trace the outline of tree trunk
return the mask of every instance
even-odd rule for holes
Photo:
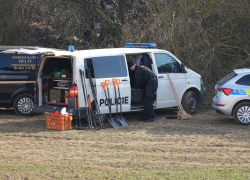
[[[119,0],[118,4],[119,18],[120,21],[123,25],[124,23],[124,12],[125,4],[125,0]]]

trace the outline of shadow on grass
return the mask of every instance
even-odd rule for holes
[[[161,109],[155,110],[155,122],[150,123],[146,123],[142,121],[136,120],[141,117],[143,112],[131,112],[123,113],[123,117],[125,117],[129,124],[129,126],[113,129],[108,122],[104,126],[109,129],[107,133],[114,132],[114,133],[118,132],[127,131],[133,132],[140,131],[146,131],[147,134],[156,135],[235,135],[240,136],[250,137],[250,126],[242,126],[237,124],[232,117],[227,116],[219,115],[210,107],[206,106],[200,106],[197,110],[196,114],[192,115],[192,120],[166,119],[166,116],[176,115],[178,108]],[[21,132],[28,133],[49,132],[47,131],[54,132],[53,131],[46,129],[46,119],[45,115],[36,115],[29,117],[22,116],[18,116],[12,109],[6,110],[0,109],[0,133],[16,133]],[[81,122],[82,127],[87,127],[88,125],[87,121],[82,117]],[[72,120],[72,127],[76,126],[75,120]],[[79,121],[78,124],[79,127]]]
[[[213,135],[218,135],[221,136],[230,135],[240,136],[238,137],[246,136],[250,138],[250,126],[243,126],[236,123],[233,117],[221,115],[217,114],[211,107],[199,107],[196,113],[192,115],[192,120],[165,119],[163,118],[158,122],[151,123],[150,129],[147,132],[147,134],[160,135]]]
[[[42,114],[36,114],[32,116],[23,116],[17,115],[13,109],[6,109],[2,108],[1,110],[0,108],[0,133],[20,133],[18,132],[25,133],[29,133],[48,132],[48,131],[52,132],[52,130],[46,129],[46,116]],[[81,117],[81,123],[83,127],[87,127],[88,125],[85,119]],[[72,122],[72,128],[76,126],[75,118]],[[79,120],[78,122],[78,127],[79,125]]]
[[[46,128],[46,115],[36,114],[32,116],[20,116],[15,113],[13,109],[0,109],[0,122],[0,133],[16,133],[20,132],[27,133],[34,133],[52,131],[47,129]],[[128,121],[129,125],[129,126],[116,129],[116,130],[121,131],[125,130],[126,131],[133,131],[145,129],[146,125],[144,122],[138,121],[136,120],[141,117],[143,113],[144,112],[140,111],[138,112],[131,112],[123,113],[123,117]],[[176,114],[176,108],[171,108],[173,109],[168,109],[156,110],[156,114],[157,114],[156,118],[156,122],[163,117],[165,118],[167,114],[168,115],[172,115]],[[81,126],[83,127],[87,127],[88,125],[87,121],[85,118],[81,118]],[[105,127],[112,130],[114,128],[109,124],[108,120],[105,124]],[[75,116],[72,122],[72,127],[76,127],[76,123]],[[77,121],[77,125],[79,128],[80,124],[78,118]],[[113,116],[116,114],[114,113],[111,115]],[[109,118],[109,113],[108,116]]]

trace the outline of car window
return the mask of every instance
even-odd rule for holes
[[[174,58],[167,54],[161,53],[156,53],[155,55],[154,53],[156,64],[158,69],[158,73],[161,74],[168,73],[166,72],[171,73],[179,73],[180,71],[180,65]]]
[[[250,75],[247,75],[241,78],[237,81],[236,80],[236,84],[243,85],[245,85],[250,86]]]
[[[217,84],[220,86],[222,86],[223,85],[231,79],[237,76],[238,74],[233,71],[233,72],[229,74],[224,77],[219,81],[218,82]]]
[[[99,57],[95,57],[91,59],[85,59],[85,70],[88,66],[91,70],[93,78],[103,78],[122,77],[126,77],[127,75],[127,70],[124,56],[120,55],[122,56],[113,56]]]

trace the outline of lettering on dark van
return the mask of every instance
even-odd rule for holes
[[[114,98],[116,99],[110,98],[111,102],[111,106],[112,105],[120,104],[122,101],[122,104],[128,104],[128,98],[130,97],[123,97],[119,98]],[[104,105],[107,106],[108,106],[108,99],[100,99],[100,106]]]
[[[19,61],[15,64],[11,64],[11,65],[13,68],[13,70],[22,70],[20,71],[27,70],[35,70],[36,68],[36,64],[32,63],[33,62],[31,61],[36,59],[36,56],[12,56],[12,59],[18,60]]]
[[[20,59],[18,60],[22,59],[20,60],[25,59],[36,59],[36,56],[24,56],[20,55],[22,56],[12,56],[12,59]]]

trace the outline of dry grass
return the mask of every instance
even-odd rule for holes
[[[250,151],[250,126],[248,127],[237,125],[232,118],[216,114],[207,104],[203,104],[198,110],[191,120],[166,119],[166,115],[176,114],[175,109],[161,110],[157,110],[156,122],[152,123],[147,123],[139,122],[135,119],[141,116],[140,112],[129,113],[123,114],[131,126],[116,129],[108,128],[98,131],[78,131],[74,130],[62,131],[45,130],[45,115],[38,115],[31,117],[21,117],[16,115],[13,110],[0,109],[0,179],[118,179],[250,179],[250,174],[248,168],[250,161],[249,155]]]

